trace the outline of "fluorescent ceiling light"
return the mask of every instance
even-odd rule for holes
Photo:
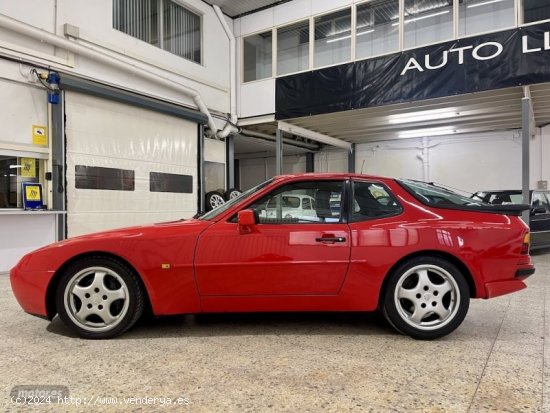
[[[349,35],[348,35],[340,37],[327,40],[326,43],[331,43],[336,42],[342,40],[351,38],[351,34]],[[358,36],[359,36],[374,32],[376,30],[374,29],[370,29],[372,30],[367,30],[363,32],[359,32],[355,35]]]
[[[336,42],[342,40],[351,38],[351,35],[347,35],[345,36],[344,36],[327,40],[326,43],[331,43]]]
[[[11,169],[22,168],[22,165],[10,165],[9,168]]]
[[[371,33],[375,31],[375,29],[369,29],[371,30],[367,30],[362,32],[359,32],[355,35],[358,36],[359,36]]]
[[[413,122],[427,121],[441,119],[445,119],[454,117],[459,115],[456,109],[450,108],[440,109],[422,111],[391,115],[390,114],[388,122],[392,124],[408,123]]]
[[[473,8],[482,6],[490,4],[497,3],[501,2],[503,0],[487,0],[489,1],[484,1],[479,3],[473,4],[471,4],[467,5],[467,8]]]
[[[404,23],[406,24],[408,23],[417,21],[434,17],[441,15],[447,14],[451,11],[448,10],[443,11],[425,15],[409,19],[405,20]],[[393,23],[392,26],[396,26],[400,23]]]
[[[418,129],[400,132],[398,134],[399,137],[402,138],[423,137],[434,136],[448,135],[458,133],[453,127],[436,127],[434,128]]]

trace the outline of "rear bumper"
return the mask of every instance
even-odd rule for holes
[[[500,281],[487,283],[485,284],[486,296],[485,298],[492,298],[500,296],[522,290],[526,287],[525,283],[521,280],[518,279],[516,280]]]
[[[526,288],[526,284],[522,281],[536,272],[533,264],[524,264],[517,269],[513,279],[485,283],[486,298],[492,298],[515,292]]]

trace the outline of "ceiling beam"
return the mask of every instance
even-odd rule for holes
[[[348,142],[326,135],[316,132],[297,126],[291,124],[286,122],[278,121],[278,129],[291,134],[296,135],[316,141],[325,144],[341,148],[350,151],[352,148],[352,144]]]

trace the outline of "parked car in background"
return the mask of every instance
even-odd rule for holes
[[[277,217],[285,219],[293,218],[300,219],[307,219],[308,216],[313,220],[317,220],[317,216],[315,206],[315,200],[312,196],[301,194],[296,194],[288,193],[290,194],[285,194],[278,197],[273,197],[266,206],[265,213],[265,217],[273,219],[277,218]]]
[[[25,312],[51,320],[57,314],[66,325],[85,338],[111,338],[123,333],[136,323],[146,307],[155,315],[188,314],[220,312],[311,311],[381,311],[395,330],[418,339],[434,339],[451,333],[463,322],[472,298],[492,298],[526,288],[524,280],[535,271],[529,252],[529,228],[519,217],[526,205],[489,205],[424,182],[354,174],[306,174],[279,176],[252,188],[199,218],[108,231],[67,239],[26,254],[11,271],[12,291]],[[299,210],[296,217],[286,219],[266,213],[282,199],[291,204],[289,210]]]
[[[529,222],[531,233],[531,249],[550,248],[550,191],[546,190],[531,190],[529,203],[530,207],[530,217]],[[493,205],[523,204],[522,190],[497,190],[495,191],[480,191],[472,195],[472,199],[478,200]]]

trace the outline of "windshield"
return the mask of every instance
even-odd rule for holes
[[[397,180],[403,186],[413,195],[424,203],[435,206],[482,206],[487,204],[459,194],[443,187],[419,181],[407,180]]]
[[[262,188],[266,186],[274,180],[272,179],[264,182],[244,192],[237,197],[230,200],[222,205],[203,215],[198,219],[203,220],[211,220],[215,218],[229,209],[234,205],[238,203],[247,198]]]

